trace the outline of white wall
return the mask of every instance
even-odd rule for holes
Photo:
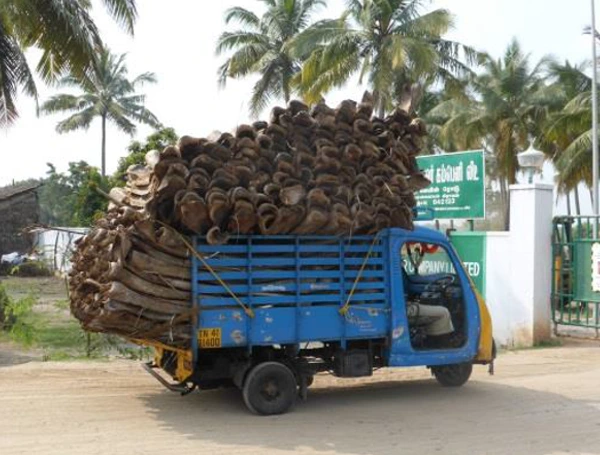
[[[486,301],[492,317],[494,338],[501,346],[513,346],[517,343],[523,343],[522,336],[518,327],[524,327],[529,318],[527,310],[520,305],[519,301],[514,294],[516,290],[509,284],[512,262],[507,253],[510,249],[511,238],[509,232],[489,232],[486,237],[486,286],[485,293]]]
[[[486,258],[486,298],[492,317],[496,342],[503,346],[516,347],[531,346],[536,342],[548,339],[551,334],[550,314],[551,272],[551,246],[553,195],[553,186],[544,184],[529,184],[525,185],[512,185],[511,190],[510,232],[491,232],[487,233]]]

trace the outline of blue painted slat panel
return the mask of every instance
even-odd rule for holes
[[[371,338],[386,337],[389,324],[389,313],[384,311],[376,311],[377,306],[373,306],[370,312],[364,309],[355,309],[351,307],[345,317],[346,321],[346,334],[348,338]],[[384,304],[378,307],[381,310],[385,309]]]
[[[362,253],[367,254],[372,246],[369,244],[364,244],[360,245],[346,245],[344,249],[345,253]],[[371,255],[382,254],[383,249],[381,245],[375,245],[371,251]]]
[[[242,253],[246,253],[247,249],[247,245],[198,245],[197,251],[202,254],[208,254],[219,253],[223,254],[225,253],[230,254],[235,253],[239,254]]]
[[[253,280],[268,280],[275,281],[289,279],[294,279],[296,275],[295,271],[253,271]],[[339,278],[340,271],[316,270],[300,270],[300,280],[320,278]],[[237,280],[247,280],[247,273],[242,271],[218,272],[218,275],[226,282]],[[383,280],[385,274],[384,270],[362,270],[361,278],[377,278]],[[216,282],[214,276],[208,272],[198,272],[198,279],[202,282]],[[348,279],[354,279],[358,276],[359,270],[345,270],[344,277]]]
[[[342,332],[342,319],[339,313],[339,306],[326,306],[324,307],[313,307],[303,308],[300,310],[299,333],[299,337],[301,341],[333,340],[341,338]]]
[[[307,244],[303,245],[299,245],[299,253],[339,253],[339,246],[336,244],[324,245]]]
[[[253,257],[252,262],[253,266],[268,266],[272,267],[293,266],[295,265],[295,258],[283,258],[274,256],[272,257]],[[212,267],[236,267],[247,266],[248,262],[248,258],[215,258],[211,259],[205,259],[206,263]]]
[[[288,279],[292,279],[296,277],[295,271],[281,271],[278,270],[274,271],[253,271],[253,279],[269,279],[273,280]],[[233,271],[223,272],[217,271],[218,275],[224,280],[247,280],[247,273],[243,271]],[[214,276],[208,272],[198,272],[198,279],[201,281],[215,281]]]
[[[257,284],[251,286],[251,293],[272,292],[285,292],[287,293],[296,292],[297,284],[293,282],[287,283],[281,283],[274,282],[266,284]],[[321,283],[302,283],[300,286],[300,292],[306,293],[307,292],[317,293],[323,291],[339,291],[341,286],[339,282]],[[361,281],[356,284],[356,290],[378,290],[385,289],[385,283],[378,281],[367,282]],[[201,294],[218,294],[229,295],[228,291],[221,285],[209,285],[203,284]],[[241,285],[228,285],[229,289],[237,295],[243,295],[249,293],[249,288],[247,284]],[[344,286],[345,290],[350,290],[354,286],[354,282],[346,282]]]
[[[345,265],[353,265],[362,266],[365,261],[365,257],[351,258],[346,257],[344,260]],[[383,265],[383,260],[384,259],[380,258],[369,257],[367,261],[366,262],[367,266],[382,265]]]
[[[316,341],[338,340],[342,334],[342,323],[343,319],[339,314],[337,306],[325,306],[323,307],[306,307],[299,310],[300,317],[298,341],[294,336],[294,320],[296,309],[292,307],[288,308],[255,309],[255,318],[250,320],[250,330],[253,344],[264,345]],[[203,310],[200,314],[198,328],[221,328],[222,340],[222,347],[239,347],[247,345],[246,317],[242,310],[222,309],[220,310]],[[384,311],[377,312],[361,310],[351,308],[347,316],[347,338],[353,339],[386,337],[386,332],[388,313]],[[384,310],[384,306],[374,307]]]
[[[251,337],[253,345],[269,345],[274,344],[292,343],[296,342],[294,330],[295,324],[295,308],[271,308],[269,309],[255,309],[255,317],[251,322]]]
[[[222,343],[222,347],[234,347],[243,346],[247,343],[246,322],[247,317],[241,309],[237,310],[224,309],[222,310],[202,310],[199,315],[199,321],[198,328],[221,328]]]
[[[368,301],[368,300],[372,301],[377,300],[385,300],[385,297],[386,299],[385,293],[354,293],[351,298],[351,302],[363,300]]]
[[[251,300],[254,305],[266,305],[289,304],[294,304],[295,300],[295,295],[290,294],[289,296],[279,296],[257,297],[253,297]],[[200,294],[200,302],[202,307],[219,306],[234,306],[239,305],[237,301],[230,297],[205,297]],[[244,305],[248,305],[249,300],[247,297],[239,296],[237,297]]]
[[[340,262],[340,258],[327,258],[316,256],[312,257],[306,258],[301,258],[299,261],[301,266],[337,266]]]
[[[384,279],[385,272],[382,270],[362,270],[364,271],[360,274],[361,278],[373,278]],[[344,270],[344,277],[348,279],[355,279],[359,274],[359,270],[353,271],[355,270]]]
[[[219,253],[220,255],[237,254],[243,254],[247,252],[247,246],[243,245],[224,245],[218,246],[203,246],[199,248],[199,252],[204,253]],[[259,254],[274,253],[278,254],[283,253],[293,253],[293,245],[288,245],[284,244],[278,245],[259,245],[252,244],[252,254]]]

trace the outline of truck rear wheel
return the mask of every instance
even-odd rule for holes
[[[448,387],[457,387],[461,386],[467,382],[472,372],[472,363],[469,362],[465,363],[448,365],[436,366],[430,367],[437,381],[443,386]]]
[[[257,414],[266,415],[282,414],[290,410],[296,401],[298,385],[294,375],[290,369],[282,363],[276,362],[264,362],[254,367],[249,373],[244,382],[243,389],[243,398],[245,403],[249,410]]]

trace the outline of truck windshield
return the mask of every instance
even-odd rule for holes
[[[420,276],[426,276],[444,274],[455,274],[456,272],[451,260],[447,252],[442,246],[436,244],[432,244],[405,242],[401,249],[402,266],[406,275],[411,276],[419,275]]]

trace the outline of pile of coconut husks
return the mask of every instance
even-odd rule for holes
[[[321,102],[311,108],[299,101],[291,101],[287,108],[274,107],[269,120],[238,126],[235,132],[208,139],[183,136],[177,145],[147,154],[146,165],[132,166],[128,171],[128,181],[125,187],[111,190],[109,211],[77,245],[70,277],[71,310],[87,330],[118,334],[134,340],[157,341],[174,347],[187,347],[190,341],[193,313],[190,291],[190,235],[206,236],[207,243],[221,244],[238,235],[349,235],[372,234],[388,227],[413,228],[414,193],[430,184],[415,164],[427,131],[424,122],[400,107],[384,119],[374,117],[371,96],[367,93],[360,104],[347,99],[334,109]]]

